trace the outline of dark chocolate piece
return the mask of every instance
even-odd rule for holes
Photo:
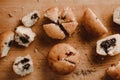
[[[28,41],[29,37],[28,35],[24,35],[26,36],[21,36],[20,39],[23,43],[29,43],[29,39]]]
[[[29,59],[27,58],[23,58],[25,59],[21,60],[22,65],[23,64],[29,61]]]
[[[30,64],[26,64],[23,66],[23,70],[24,69],[28,70],[30,66]]]
[[[37,13],[34,13],[31,17],[31,19],[35,19],[38,18],[38,17]]]
[[[114,38],[113,38],[109,40],[107,40],[102,42],[100,46],[103,48],[106,53],[110,52],[108,51],[108,47],[109,49],[112,45],[113,47],[117,44],[114,43],[116,43],[116,39]]]

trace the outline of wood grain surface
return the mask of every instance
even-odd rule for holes
[[[17,26],[21,24],[20,21],[21,17],[34,10],[39,10],[40,14],[41,12],[41,17],[37,23],[32,27],[33,30],[37,35],[34,42],[28,47],[26,48],[15,45],[13,45],[7,57],[3,58],[0,59],[0,80],[110,80],[106,75],[106,69],[112,64],[117,63],[120,59],[120,55],[119,55],[112,57],[105,57],[103,58],[99,56],[96,56],[95,45],[96,47],[96,41],[101,38],[94,38],[87,34],[86,33],[83,27],[82,25],[81,27],[81,22],[83,14],[86,8],[91,8],[95,13],[101,20],[106,27],[108,28],[109,32],[108,34],[104,36],[104,37],[111,34],[120,33],[120,26],[119,26],[114,23],[113,24],[112,17],[113,11],[116,7],[120,6],[120,1],[118,0],[0,0],[0,33],[5,31],[8,30],[12,30],[14,31]],[[62,40],[54,40],[48,37],[43,30],[42,25],[43,25],[45,21],[43,17],[44,11],[49,8],[55,6],[56,6],[62,9],[62,8],[67,7],[71,7],[76,16],[79,23],[79,24],[75,32],[71,37],[67,37],[66,39]],[[74,47],[78,50],[81,56],[81,59],[79,64],[75,71],[70,74],[66,75],[58,75],[50,70],[47,63],[47,55],[52,46],[56,44],[61,42],[68,43]],[[34,64],[34,72],[24,77],[21,77],[15,74],[12,69],[12,65],[15,58],[19,56],[24,56],[28,54],[30,54],[33,60]]]

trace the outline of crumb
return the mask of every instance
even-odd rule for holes
[[[13,16],[10,12],[8,15],[9,17],[13,17]]]
[[[35,48],[34,51],[36,53],[38,53],[38,49]]]
[[[20,8],[23,10],[24,8],[25,7]]]

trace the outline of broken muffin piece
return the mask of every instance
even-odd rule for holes
[[[44,28],[43,28],[48,36],[54,39],[63,39],[67,36],[71,36],[74,32],[77,27],[78,24],[74,15],[71,8],[68,7],[64,9],[61,13],[61,15],[59,10],[56,6],[55,8],[51,8],[46,11],[45,18],[46,16],[49,20],[54,21],[48,24],[47,23],[47,28],[45,23],[45,26],[43,25]],[[59,29],[59,32],[55,31],[53,31],[57,29]],[[48,26],[50,24],[49,28],[48,30]],[[56,33],[56,35],[54,34],[53,36],[53,33]],[[62,37],[63,38],[60,37],[61,35]],[[51,29],[50,27],[51,25]],[[55,27],[52,27],[53,26]],[[54,32],[51,32],[52,31]]]
[[[96,47],[97,54],[105,56],[108,55],[112,56],[116,55],[120,53],[120,48],[119,50],[120,46],[120,35],[119,34],[116,34],[112,35],[97,41],[97,49]]]
[[[82,24],[87,32],[93,36],[101,36],[107,33],[109,31],[107,29],[100,20],[91,9],[87,8],[84,13],[83,20],[83,24]]]
[[[58,25],[51,23],[49,24],[47,24],[43,25],[43,27],[45,31],[48,36],[54,39],[64,39],[65,38],[65,34],[64,33],[60,28]]]
[[[62,23],[63,28],[64,28],[69,36],[71,36],[74,32],[75,31],[78,24],[75,20],[74,22],[64,23]]]
[[[115,9],[113,15],[113,22],[114,22],[119,25],[120,25],[120,7],[119,7]]]
[[[40,17],[39,12],[38,11],[34,11],[28,14],[22,18],[22,23],[23,23],[25,27],[30,27],[34,25],[38,20]]]
[[[13,70],[17,75],[24,76],[28,74],[29,74],[34,71],[33,63],[30,55],[26,55],[28,56],[22,57],[21,56],[16,58],[13,65]]]
[[[48,63],[51,69],[58,74],[68,74],[72,72],[74,70],[75,70],[76,67],[80,61],[80,55],[75,48],[74,48],[68,44],[64,43],[60,43],[54,46],[53,47],[50,51],[48,55]]]
[[[63,9],[65,10],[63,10],[59,19],[59,23],[61,23],[74,22],[75,21],[76,23],[76,19],[74,14],[71,8],[67,7],[65,8]]]
[[[8,53],[10,49],[10,45],[11,47],[13,40],[14,42],[14,32],[12,31],[6,31],[0,34],[0,57],[4,57],[7,56]]]
[[[48,9],[47,9],[44,15],[45,17],[52,21],[56,23],[58,22],[58,20],[60,13],[58,8],[57,7],[53,7]]]
[[[34,41],[34,39],[36,35],[32,30],[31,28],[27,28],[23,26],[18,26],[20,27],[17,27],[16,31],[14,32],[16,32],[15,36],[15,40],[18,44],[26,47],[33,41]]]
[[[114,78],[111,80],[120,80],[120,60],[117,65],[113,64],[115,65],[112,65],[108,68],[107,73],[111,78]]]

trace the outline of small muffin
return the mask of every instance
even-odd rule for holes
[[[112,35],[97,41],[97,49],[96,47],[97,54],[105,56],[108,55],[112,56],[116,55],[120,53],[120,35],[119,34],[115,34],[113,35]]]
[[[86,30],[90,35],[95,36],[102,36],[102,35],[107,33],[109,31],[107,29],[100,20],[99,18],[98,20],[98,18],[95,14],[91,9],[87,8],[84,13],[83,20],[83,25]]]
[[[39,12],[38,11],[34,11],[28,14],[22,18],[22,23],[23,23],[25,27],[30,27],[34,25],[38,20],[40,17]]]
[[[49,24],[47,24],[43,25],[43,27],[45,31],[48,36],[54,39],[64,39],[65,38],[65,34],[64,33],[60,28],[58,25],[51,23]]]
[[[14,40],[14,32],[12,31],[6,31],[0,34],[0,57],[4,57],[7,56],[8,52],[9,52],[10,48],[11,45]]]
[[[18,44],[23,46],[28,47],[29,44],[33,41],[34,41],[34,39],[36,35],[32,30],[31,28],[27,28],[23,26],[18,26],[20,27],[17,27],[16,31],[14,32],[16,32],[15,36],[15,40]]]
[[[112,65],[108,68],[107,73],[111,78],[114,78],[111,80],[120,80],[120,60],[119,63],[116,65]]]
[[[71,8],[68,7],[63,10],[62,12],[60,11],[59,10],[57,7],[53,7],[55,8],[51,8],[46,11],[45,17],[46,17],[53,22],[46,24],[43,25],[43,28],[48,36],[54,39],[63,39],[68,36],[70,37],[74,32],[77,27],[78,23],[76,20],[75,16]],[[53,31],[56,30],[57,29],[57,31]],[[49,25],[49,30],[48,28]],[[52,34],[55,33],[54,35]],[[51,25],[51,29],[50,27]]]
[[[54,46],[53,47],[50,51],[48,55],[48,62],[51,69],[55,72],[59,74],[68,74],[72,72],[76,67],[80,60],[80,56],[78,52],[71,46],[69,44],[61,43],[59,44],[58,44]]]
[[[13,70],[17,75],[24,76],[28,74],[29,74],[34,71],[33,63],[30,55],[26,55],[28,56],[22,57],[21,56],[16,58],[13,65]]]
[[[113,15],[113,22],[114,22],[119,25],[120,25],[120,7],[119,7],[115,9]]]
[[[59,9],[57,7],[53,7],[48,9],[47,9],[44,16],[54,22],[57,23],[59,15],[60,15]]]

